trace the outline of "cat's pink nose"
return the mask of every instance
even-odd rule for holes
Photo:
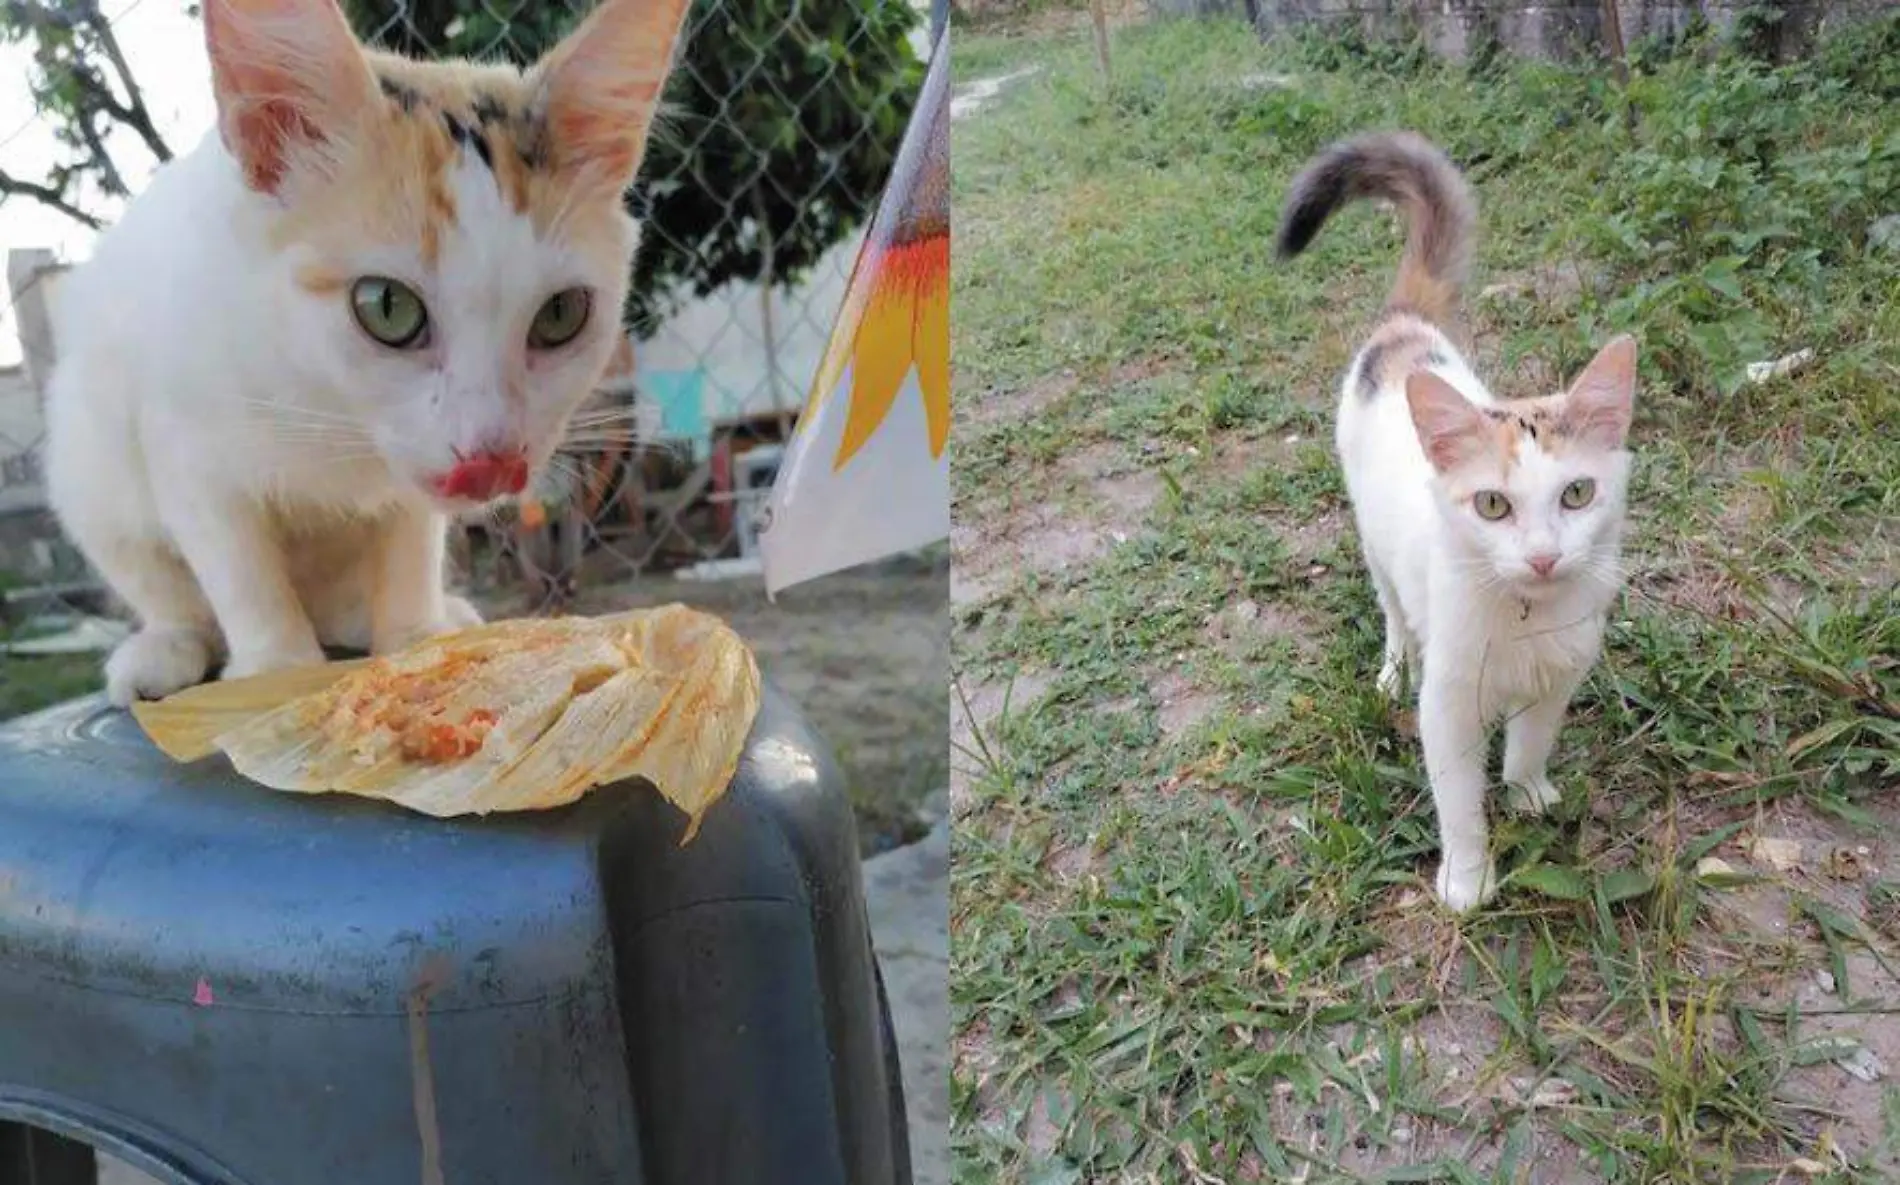
[[[1561,557],[1556,554],[1540,554],[1530,556],[1527,562],[1534,572],[1540,577],[1549,577]]]
[[[525,452],[509,452],[484,452],[461,458],[451,470],[434,478],[431,483],[436,493],[444,497],[485,501],[507,494],[518,494],[527,486],[528,468]]]

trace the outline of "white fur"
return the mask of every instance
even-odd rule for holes
[[[464,159],[453,178],[458,217],[432,270],[411,250],[363,249],[353,273],[395,276],[416,288],[428,306],[432,338],[424,349],[396,352],[369,339],[355,322],[347,295],[315,295],[296,284],[300,248],[273,249],[268,236],[275,200],[252,191],[217,134],[165,168],[62,287],[55,315],[56,367],[48,394],[47,476],[53,508],[92,564],[137,614],[142,628],[108,662],[108,694],[115,704],[168,693],[196,681],[224,653],[226,678],[321,661],[320,642],[388,649],[475,620],[472,609],[443,591],[445,514],[469,507],[434,498],[426,483],[464,454],[495,446],[524,446],[536,468],[547,459],[611,353],[633,240],[629,225],[623,250],[585,258],[556,241],[539,241],[528,219],[502,202],[486,169]],[[556,350],[529,352],[524,335],[536,308],[557,290],[582,283],[596,291],[593,316],[578,340]]]
[[[1407,668],[1420,686],[1419,730],[1438,817],[1443,857],[1436,883],[1442,901],[1461,912],[1486,901],[1496,888],[1484,809],[1488,727],[1507,717],[1504,774],[1513,808],[1540,811],[1559,800],[1546,768],[1569,699],[1599,655],[1607,610],[1618,592],[1629,456],[1622,448],[1568,448],[1560,461],[1528,441],[1505,481],[1503,464],[1488,460],[1440,474],[1428,459],[1402,386],[1361,393],[1356,364],[1345,378],[1337,430],[1337,444],[1363,548],[1385,618],[1386,645],[1378,686],[1396,699]],[[1438,336],[1434,353],[1451,361],[1433,370],[1476,406],[1499,406],[1448,339]],[[1469,493],[1490,488],[1509,496],[1514,513],[1499,522],[1486,521],[1474,510]],[[1579,511],[1562,508],[1559,498],[1567,484],[1584,476],[1597,481],[1595,499]],[[1562,556],[1549,579],[1537,579],[1526,558],[1554,553]]]

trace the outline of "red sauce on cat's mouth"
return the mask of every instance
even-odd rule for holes
[[[432,479],[431,486],[438,495],[446,498],[485,501],[506,494],[520,494],[527,484],[528,468],[525,454],[515,453],[482,453],[461,459],[450,471]]]

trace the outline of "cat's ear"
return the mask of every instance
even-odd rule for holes
[[[668,76],[688,0],[605,0],[582,23],[536,65],[534,73],[558,168],[576,175],[577,182],[610,185],[617,193],[631,182],[642,157],[652,119]]]
[[[1482,414],[1462,393],[1435,372],[1418,370],[1407,377],[1405,395],[1418,438],[1433,468],[1442,473],[1468,462],[1489,446],[1487,423]]]
[[[1632,336],[1620,335],[1606,344],[1580,374],[1565,396],[1561,425],[1565,434],[1607,450],[1623,448],[1631,424],[1637,372],[1637,346]]]
[[[294,156],[344,135],[377,93],[377,83],[335,0],[203,0],[203,15],[222,141],[241,166],[252,190],[276,194]]]

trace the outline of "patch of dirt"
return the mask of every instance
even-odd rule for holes
[[[1827,1134],[1852,1162],[1879,1180],[1900,1179],[1900,1151],[1887,1139],[1883,1113],[1893,1074],[1900,1073],[1900,1026],[1891,1015],[1840,1013],[1845,1003],[1825,966],[1817,966],[1793,985],[1794,1002],[1804,1012],[1799,1035],[1804,1042],[1840,1041],[1844,1050],[1862,1049],[1866,1053],[1791,1069],[1779,1084],[1777,1095],[1794,1105],[1795,1120],[1812,1148]],[[1872,956],[1855,952],[1844,959],[1853,999],[1890,1002],[1900,998],[1900,982]]]
[[[999,1059],[993,1048],[993,1036],[989,1022],[977,1016],[966,1026],[952,1034],[952,1074],[973,1085],[979,1126],[998,1130],[1005,1121],[995,1084],[995,1076],[999,1070]]]
[[[1066,450],[1052,465],[1042,466],[1022,481],[960,498],[950,539],[953,553],[952,604],[961,609],[978,606],[997,597],[1023,575],[1060,573],[1087,566],[1138,529],[1164,488],[1158,474],[1129,458],[1117,442],[1097,440]],[[979,426],[1038,415],[1078,390],[1084,379],[1073,370],[1049,376],[1015,392],[992,391],[974,404],[965,421]],[[1162,374],[1173,362],[1166,354],[1135,358],[1088,382],[1106,392]]]
[[[1163,673],[1149,684],[1149,691],[1156,703],[1157,723],[1165,738],[1172,740],[1188,732],[1214,713],[1222,705],[1219,697],[1200,690],[1181,673],[1170,671]]]
[[[1213,446],[1207,463],[1222,477],[1241,478],[1265,466],[1282,462],[1305,437],[1290,433],[1279,437],[1263,436],[1249,436],[1230,433],[1223,435]]]
[[[1317,633],[1322,627],[1316,618],[1298,609],[1272,601],[1262,602],[1249,599],[1230,603],[1208,619],[1204,628],[1207,639],[1215,648],[1235,659],[1245,659],[1254,653],[1262,643],[1275,639],[1287,641],[1300,653],[1310,657],[1318,653]]]
[[[1607,293],[1611,278],[1606,269],[1575,261],[1558,261],[1540,264],[1532,268],[1503,273],[1477,292],[1476,303],[1483,305],[1506,305],[1529,302],[1545,305],[1573,306],[1584,294],[1603,295]]]
[[[957,412],[959,431],[1036,418],[1070,396],[1082,385],[1083,376],[1074,369],[1066,369],[1042,377],[1022,387],[1010,390],[994,387],[963,401]],[[1167,370],[1173,362],[1166,354],[1141,356],[1114,367],[1098,379],[1092,379],[1091,384],[1111,393],[1116,388],[1149,379]]]
[[[1073,844],[1055,841],[1050,852],[1044,857],[1043,866],[1056,880],[1066,886],[1077,884],[1091,875],[1097,867],[1097,856],[1091,843],[1086,841]]]
[[[1846,568],[1861,586],[1870,592],[1884,592],[1900,586],[1900,525],[1891,519],[1877,521],[1862,538],[1851,544],[1844,559]]]
[[[1678,561],[1654,561],[1636,567],[1629,579],[1630,588],[1658,602],[1700,617],[1731,621],[1754,621],[1763,617],[1764,602],[1777,613],[1789,616],[1797,614],[1804,599],[1803,591],[1789,581],[1773,576],[1759,577],[1760,587],[1747,587],[1718,567],[1689,558]]]
[[[1340,1061],[1361,1079],[1356,1091],[1327,1080],[1316,1105],[1299,1100],[1285,1083],[1275,1089],[1271,1113],[1274,1130],[1284,1142],[1331,1159],[1354,1179],[1375,1179],[1394,1168],[1454,1160],[1487,1179],[1503,1157],[1505,1135],[1484,1135],[1493,1112],[1515,1106],[1524,1094],[1539,1095],[1525,1064],[1498,1061],[1505,1034],[1494,1013],[1480,1001],[1453,1004],[1423,1015],[1400,1041],[1400,1078],[1418,1084],[1414,1091],[1459,1117],[1459,1122],[1445,1122],[1394,1109],[1386,1095],[1385,1049],[1373,1044],[1354,1053],[1351,1030],[1343,1030],[1334,1045]],[[1535,1123],[1528,1158],[1532,1181],[1591,1183],[1604,1180],[1586,1167],[1576,1146],[1559,1132],[1555,1113],[1551,1123]],[[1327,1126],[1341,1113],[1360,1119],[1337,1144],[1328,1147]],[[1248,1177],[1241,1180],[1268,1181],[1264,1169]]]
[[[1005,583],[997,574],[988,579],[980,578],[957,567],[953,567],[950,575],[949,602],[954,609],[980,604],[994,599],[1003,589]],[[957,533],[953,527],[953,536]]]
[[[962,402],[958,410],[960,431],[1033,418],[1069,395],[1079,386],[1080,378],[1075,370],[1066,370],[1047,376],[1016,390],[993,388]]]
[[[1870,831],[1854,827],[1797,800],[1782,800],[1765,809],[1757,822],[1717,853],[1735,869],[1770,878],[1767,882],[1705,892],[1716,925],[1728,931],[1730,946],[1739,946],[1753,982],[1743,1003],[1778,1014],[1791,1003],[1803,1013],[1795,1038],[1805,1043],[1833,1037],[1869,1050],[1879,1076],[1857,1075],[1834,1059],[1789,1070],[1778,1092],[1789,1101],[1808,1105],[1790,1111],[1810,1142],[1829,1132],[1842,1150],[1877,1179],[1900,1179],[1900,1150],[1887,1140],[1884,1113],[1887,1095],[1900,1071],[1900,1017],[1884,1011],[1846,1011],[1851,1002],[1892,1002],[1900,999],[1900,950],[1882,929],[1885,919],[1869,906],[1869,892],[1900,857],[1900,843],[1893,839],[1900,824],[1900,809],[1884,804],[1869,805],[1882,824]],[[1797,907],[1797,893],[1866,928],[1878,945],[1877,954],[1848,940],[1845,953],[1846,985],[1835,982],[1835,970],[1813,922]],[[1787,843],[1757,846],[1758,837]]]
[[[1150,470],[1130,466],[1113,443],[1100,442],[1066,453],[1048,472],[1050,478],[1034,490],[1010,490],[1000,497],[960,513],[951,535],[958,607],[976,605],[993,598],[1026,573],[1057,574],[1087,566],[1138,530],[1163,488],[1160,478]]]
[[[1276,523],[1282,540],[1294,558],[1308,565],[1308,577],[1318,577],[1328,574],[1331,563],[1337,559],[1340,548],[1351,550],[1359,546],[1352,532],[1350,514],[1343,509],[1330,507],[1312,519],[1290,522]],[[1316,564],[1320,570],[1311,570]]]

